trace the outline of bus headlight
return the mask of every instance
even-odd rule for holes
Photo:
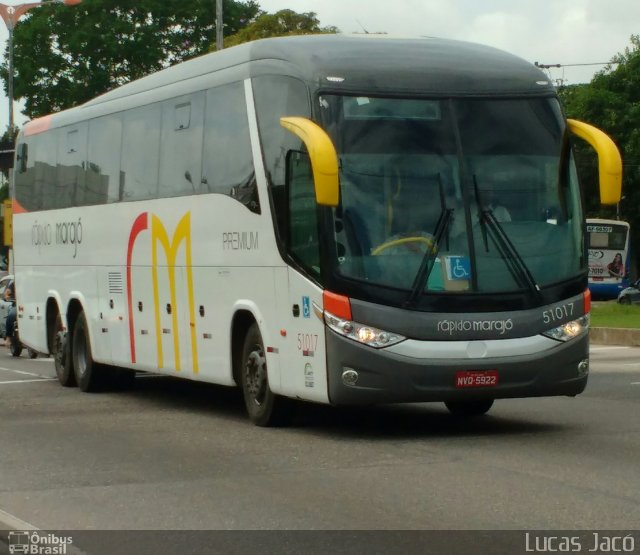
[[[547,331],[541,334],[556,340],[565,342],[578,336],[587,331],[589,327],[589,322],[590,320],[589,313],[579,318]]]
[[[404,336],[373,327],[342,319],[325,310],[324,317],[326,324],[333,330],[341,335],[345,336],[358,342],[376,348],[380,348],[387,347],[400,342],[406,339]]]

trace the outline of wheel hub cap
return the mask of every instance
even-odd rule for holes
[[[263,403],[267,385],[266,360],[263,351],[258,349],[251,352],[248,357],[245,370],[246,383],[248,392],[258,406]]]

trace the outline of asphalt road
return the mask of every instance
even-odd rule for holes
[[[640,515],[640,348],[592,346],[590,384],[580,397],[497,401],[487,417],[465,422],[454,420],[441,404],[398,405],[362,410],[344,410],[302,404],[292,427],[281,429],[256,428],[247,420],[239,394],[233,390],[159,377],[138,378],[133,391],[86,394],[57,384],[51,359],[13,359],[5,349],[0,350],[0,530],[33,527],[48,530],[607,530],[638,530]]]

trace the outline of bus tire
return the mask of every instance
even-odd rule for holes
[[[452,415],[459,417],[472,417],[484,415],[490,410],[494,402],[494,399],[483,399],[479,400],[459,401],[449,401],[445,402],[445,405]]]
[[[254,322],[247,331],[243,346],[241,360],[241,385],[246,409],[251,421],[258,426],[279,426],[287,424],[290,420],[292,409],[290,400],[276,395],[269,388],[265,350],[258,325]]]
[[[53,349],[54,360],[56,375],[60,384],[65,387],[76,387],[76,381],[71,358],[70,339],[67,333],[61,329],[61,323],[56,332]]]
[[[74,327],[71,348],[73,373],[75,374],[75,379],[81,391],[86,392],[93,392],[97,391],[102,387],[104,370],[101,365],[93,361],[87,322],[84,312],[80,312],[78,316]]]

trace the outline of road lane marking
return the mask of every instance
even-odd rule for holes
[[[13,369],[10,368],[0,367],[0,371],[10,372],[13,373],[30,376],[40,378],[49,378],[49,377],[34,373],[30,372]]]
[[[11,514],[0,509],[0,523],[4,524],[3,528],[10,530],[37,530],[37,527],[31,524],[26,522]]]
[[[631,385],[640,385],[640,382],[631,382],[630,386]]]
[[[615,350],[628,349],[631,347],[627,346],[596,346],[592,345],[591,347],[590,345],[590,351],[595,352],[611,350]]]
[[[625,374],[633,376],[638,374],[640,371],[640,369],[636,368],[625,368],[609,369],[607,368],[595,367],[592,360],[590,367],[590,374],[593,375],[621,374]]]
[[[46,378],[42,377],[44,378],[37,378],[20,380],[16,380],[0,381],[0,386],[10,384],[28,383],[35,382],[49,381],[56,380],[56,378]]]

